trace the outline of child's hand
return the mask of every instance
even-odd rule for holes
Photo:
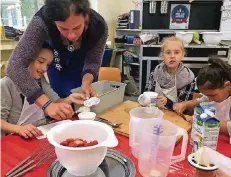
[[[84,95],[85,94],[76,93],[72,93],[72,94],[68,96],[68,98],[71,102],[72,103],[80,105],[83,104],[86,99]]]
[[[174,104],[173,109],[178,115],[182,115],[183,113],[186,109],[186,104],[183,102],[179,103]]]
[[[38,137],[36,136],[41,136],[42,134],[42,133],[38,128],[31,124],[26,125],[18,126],[17,127],[15,133],[27,139],[29,138]]]
[[[163,108],[167,103],[167,98],[164,96],[158,96],[157,99],[157,107]]]
[[[72,108],[70,104],[66,103],[51,103],[51,105],[50,103],[46,109],[45,108],[45,113],[52,118],[56,119],[57,120],[61,120],[68,119],[72,118],[72,117],[74,113]]]
[[[186,116],[188,117],[185,116],[187,121],[190,123],[194,122],[193,121],[193,117],[191,116]]]

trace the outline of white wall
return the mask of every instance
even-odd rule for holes
[[[98,12],[98,0],[90,0],[91,6],[91,8]]]
[[[115,31],[117,19],[118,16],[124,13],[128,13],[130,10],[135,9],[135,3],[132,2],[135,0],[98,0],[98,12],[103,16],[107,23],[109,28],[109,35],[108,39],[111,41],[113,46]]]

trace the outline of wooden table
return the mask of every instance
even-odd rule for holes
[[[112,122],[118,123],[122,123],[122,124],[119,128],[115,128],[114,130],[115,132],[124,136],[129,137],[129,124],[130,118],[129,111],[133,108],[140,107],[140,105],[136,102],[130,101],[126,101],[105,111],[97,115]],[[190,123],[186,121],[175,113],[171,111],[165,110],[164,113],[164,119],[170,121],[189,132],[191,129],[191,123]]]

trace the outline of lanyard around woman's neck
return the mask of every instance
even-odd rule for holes
[[[74,43],[70,42],[67,38],[63,37],[62,38],[63,43],[66,47],[68,51],[72,52],[76,49],[79,49],[81,46],[82,40],[82,36],[80,36],[80,38],[76,41]]]

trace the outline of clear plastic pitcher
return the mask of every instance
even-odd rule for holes
[[[186,131],[167,120],[163,120],[161,124],[161,128],[160,129],[159,134],[154,133],[149,131],[142,132],[140,140],[140,147],[138,161],[138,169],[142,176],[147,177],[166,177],[168,173],[169,167],[172,164],[181,161],[185,159],[186,152],[188,139],[188,135]],[[172,156],[172,155],[175,145],[177,138],[177,136],[183,136],[183,141],[181,149],[181,154],[176,156]]]
[[[130,112],[130,117],[129,128],[129,145],[131,148],[132,153],[137,159],[138,157],[138,155],[140,143],[140,138],[141,134],[147,130],[154,131],[158,131],[158,126],[159,128],[163,117],[163,112],[156,107],[139,107],[137,108],[133,108]],[[142,126],[141,124],[142,122]]]

